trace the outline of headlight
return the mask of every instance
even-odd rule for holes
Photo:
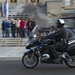
[[[35,39],[37,37],[35,33],[33,36]]]

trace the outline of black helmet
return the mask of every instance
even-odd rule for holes
[[[57,27],[59,28],[64,26],[65,22],[63,19],[58,19],[56,23],[57,23]]]

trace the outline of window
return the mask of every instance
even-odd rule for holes
[[[71,6],[71,0],[65,0],[65,6]]]
[[[16,1],[18,0],[12,0],[9,2],[14,3],[18,2]]]

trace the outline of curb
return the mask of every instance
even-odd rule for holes
[[[1,59],[0,57],[0,61],[15,61],[22,60],[22,57],[11,57],[5,58],[7,57],[2,57]]]

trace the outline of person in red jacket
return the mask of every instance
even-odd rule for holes
[[[25,28],[25,22],[23,18],[22,18],[20,22],[20,37],[23,38],[25,37],[25,31],[24,26]]]
[[[31,19],[29,19],[26,24],[28,32],[27,34],[29,37],[31,30]]]

